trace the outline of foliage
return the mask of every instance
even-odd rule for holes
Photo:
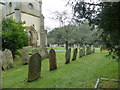
[[[97,32],[95,30],[91,31],[90,32],[90,28],[88,24],[86,23],[87,24],[82,24],[78,26],[74,25],[68,25],[63,27],[57,28],[56,28],[48,33],[48,44],[63,44],[65,43],[65,39],[67,39],[69,44],[69,45],[74,44],[81,44],[79,45],[88,44],[94,44],[95,46],[96,42],[100,41],[98,40],[96,36],[93,36],[92,37],[93,33]]]
[[[118,13],[120,10],[120,2],[99,2],[97,3],[81,2],[78,0],[77,1],[74,7],[74,14],[76,22],[81,23],[83,23],[85,21],[89,21],[89,25],[91,25],[93,30],[93,28],[99,29],[98,30],[98,34],[103,43],[104,44],[109,48],[110,54],[110,55],[114,55],[111,57],[114,57],[115,59],[116,55],[119,57],[120,60],[120,33],[119,28],[120,30],[120,17]]]
[[[26,23],[24,22],[16,22],[14,19],[10,18],[5,18],[7,19],[3,19],[2,22],[2,48],[5,49],[6,48],[11,50],[14,56],[17,52],[17,49],[19,49],[27,45],[28,45],[28,41],[27,32],[23,31],[27,28],[24,26],[22,26]]]

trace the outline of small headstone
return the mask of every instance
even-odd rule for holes
[[[77,48],[76,47],[73,51],[73,56],[72,61],[76,60],[78,50],[77,52]]]
[[[48,52],[46,48],[40,48],[40,53],[42,60],[48,58],[49,56]]]
[[[27,48],[25,48],[21,50],[21,55],[22,63],[23,65],[27,65],[29,62],[29,53]]]
[[[34,81],[35,80],[41,77],[41,57],[39,53],[35,53],[30,57],[29,64],[28,77],[28,82]]]
[[[6,49],[3,51],[3,61],[2,59],[3,63],[3,69],[5,64],[5,70],[6,68],[9,69],[14,67],[13,64],[13,59],[12,52],[10,50]],[[7,68],[6,66],[7,64]]]
[[[32,54],[37,53],[39,53],[39,50],[37,48],[33,48],[32,53]]]
[[[70,62],[71,52],[71,48],[69,48],[68,50],[67,48],[66,55],[66,60],[65,64],[71,63]]]
[[[53,49],[51,49],[49,53],[49,61],[50,67],[50,71],[57,69],[56,56],[55,50]]]
[[[7,68],[8,64],[7,64],[5,52],[3,50],[2,54],[1,59],[2,57],[2,68],[3,70],[7,70]]]

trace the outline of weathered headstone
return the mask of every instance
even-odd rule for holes
[[[2,68],[3,70],[7,70],[7,68],[8,64],[7,64],[5,52],[3,51],[2,55],[1,59],[2,57]]]
[[[73,56],[72,61],[76,60],[78,50],[77,49],[76,47],[73,51]]]
[[[40,48],[40,53],[42,60],[48,58],[49,56],[48,52],[46,48]]]
[[[81,58],[82,57],[84,52],[83,53],[83,49],[80,49],[79,52],[79,58]]]
[[[35,48],[33,48],[32,53],[32,54],[37,53],[39,53],[39,49]]]
[[[5,52],[4,50],[6,56],[6,60],[8,64],[8,69],[15,67],[13,65],[13,59],[12,52],[10,50],[6,49],[5,48]]]
[[[65,64],[71,63],[70,62],[71,52],[71,48],[69,48],[66,52],[66,60]]]
[[[30,57],[29,64],[28,77],[28,82],[34,81],[35,80],[41,77],[41,57],[39,53],[35,53]]]
[[[21,55],[22,63],[23,65],[27,65],[29,62],[29,53],[27,48],[25,48],[21,50]]]
[[[57,69],[56,56],[55,50],[53,49],[51,49],[49,53],[49,61],[50,67],[50,71]]]

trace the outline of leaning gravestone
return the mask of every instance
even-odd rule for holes
[[[21,55],[22,63],[23,65],[27,65],[29,62],[29,53],[27,48],[25,48],[21,50]]]
[[[4,52],[7,65],[7,69],[13,68],[14,67],[13,64],[13,59],[12,52],[10,50],[6,49],[5,48]]]
[[[29,82],[33,81],[41,77],[41,57],[39,53],[34,53],[31,57],[29,61],[29,65],[28,76],[28,82]]]
[[[78,50],[77,52],[77,48],[76,47],[73,51],[73,56],[72,61],[76,60]]]
[[[40,48],[40,53],[42,60],[48,58],[49,56],[48,52],[46,48]]]
[[[71,52],[71,48],[69,48],[68,50],[67,48],[66,55],[66,60],[65,64],[71,63],[70,62]]]
[[[33,48],[32,53],[32,54],[37,53],[39,53],[39,50],[37,48]]]
[[[49,59],[50,67],[50,71],[57,69],[56,56],[55,50],[53,49],[51,49],[49,53]]]

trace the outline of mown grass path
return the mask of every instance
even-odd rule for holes
[[[70,64],[64,64],[65,60],[65,52],[60,51],[56,51],[57,59],[57,63],[58,69],[54,71],[49,71],[49,63],[48,59],[42,61],[42,77],[37,80],[30,83],[31,82],[27,82],[28,66],[26,65],[27,66],[22,65],[20,60],[15,62],[15,68],[5,71],[2,72],[3,84],[3,88],[94,88],[94,86],[96,82],[97,79],[102,77],[112,79],[118,79],[118,62],[109,58],[107,58],[104,56],[108,53],[106,52],[97,52],[93,54],[85,56],[81,58],[77,58],[75,61],[71,61]]]

